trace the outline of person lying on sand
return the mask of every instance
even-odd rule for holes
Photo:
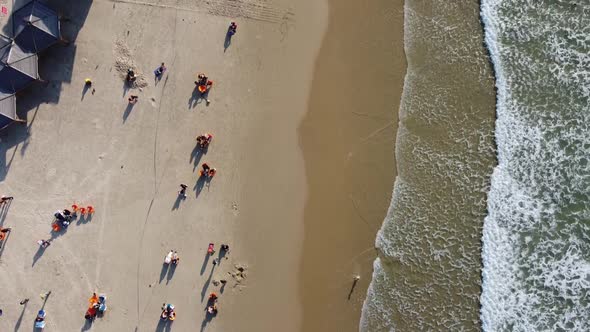
[[[7,234],[7,233],[11,231],[11,228],[0,228],[0,242],[1,242],[6,238]]]
[[[7,203],[9,201],[13,200],[14,197],[10,196],[11,197],[3,196],[0,199],[0,205]]]

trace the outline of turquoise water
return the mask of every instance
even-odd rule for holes
[[[590,331],[590,170],[588,166],[590,155],[590,55],[590,1],[512,1],[482,0],[482,15],[485,25],[485,36],[495,67],[498,92],[496,135],[499,163],[493,174],[488,201],[489,214],[485,219],[483,237],[483,285],[481,319],[485,331]]]

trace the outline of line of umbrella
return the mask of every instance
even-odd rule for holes
[[[22,90],[35,81],[41,81],[38,70],[38,54],[49,47],[61,40],[60,23],[57,13],[37,0],[34,0],[13,12],[12,17],[12,24],[13,38],[0,35],[0,130],[14,122],[19,120],[16,114],[16,93]]]

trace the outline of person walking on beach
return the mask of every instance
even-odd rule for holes
[[[13,196],[9,196],[9,197],[3,195],[3,196],[0,197],[0,205],[2,205],[12,200],[13,200],[14,197]]]
[[[185,184],[180,184],[181,189],[178,193],[181,197],[185,198],[187,197],[186,193],[187,185]]]
[[[28,303],[29,299],[27,298],[23,299],[25,300],[20,301],[19,305],[20,303],[20,305],[24,305]]]
[[[158,78],[160,78],[166,70],[166,67],[164,62],[162,62],[160,66],[154,71],[155,76]]]

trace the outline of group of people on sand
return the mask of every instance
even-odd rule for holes
[[[58,231],[67,228],[70,224],[77,216],[77,210],[75,204],[72,211],[68,209],[58,210],[53,215],[55,218],[52,224],[54,231]],[[98,296],[95,292],[90,300],[90,305],[84,317],[91,320],[99,313],[106,311],[106,296],[102,295]],[[213,81],[209,80],[208,76],[203,73],[199,73],[195,82],[196,88],[204,98],[213,85]],[[170,304],[164,303],[162,307],[161,319],[169,321],[175,320],[176,316],[174,305]],[[216,315],[218,311],[217,303],[218,297],[216,293],[212,292],[209,296],[206,311],[208,315]],[[197,144],[200,149],[207,149],[211,143],[213,136],[209,132],[196,137]],[[216,173],[216,169],[211,167],[206,163],[202,163],[201,175],[209,179],[213,177]],[[129,68],[125,78],[127,84],[132,85],[136,82],[138,76],[133,68]],[[41,328],[45,327],[45,311],[41,310],[37,316],[34,327]],[[180,259],[177,252],[173,250],[166,256],[166,261],[174,265],[178,264]],[[161,79],[167,69],[164,62],[154,70],[154,74],[157,80]],[[0,247],[2,246],[12,228],[4,228],[0,227]],[[237,23],[231,22],[226,36],[232,37],[237,31]],[[40,248],[44,249],[50,246],[52,240],[42,240],[36,241]],[[7,204],[15,198],[11,196],[0,196],[0,206]],[[128,102],[132,105],[138,102],[139,96],[131,94],[128,98]],[[181,189],[178,194],[186,198],[186,191],[188,186],[185,184],[180,184]],[[88,89],[92,87],[92,82],[90,78],[85,78],[85,88]],[[229,253],[229,245],[223,243],[220,248],[224,253]],[[213,242],[208,246],[208,254],[213,255],[215,252]],[[90,205],[87,212],[90,214],[94,211]],[[20,302],[21,305],[28,303],[28,298]],[[219,263],[217,259],[213,261],[214,266]],[[81,215],[85,214],[85,208],[82,208]],[[226,280],[219,281],[225,285]],[[205,99],[208,105],[211,102],[207,99]],[[3,314],[0,308],[0,316]],[[94,95],[95,90],[91,89]],[[51,292],[46,294],[47,297]]]
[[[197,75],[197,80],[194,82],[201,96],[206,96],[207,92],[211,89],[213,83],[206,74],[201,73]],[[176,317],[175,308],[173,304],[165,303],[162,306],[161,320],[166,321],[173,321]],[[213,135],[209,133],[205,133],[196,136],[197,149],[207,150],[213,139]],[[218,311],[217,303],[218,299],[217,293],[212,292],[209,297],[206,310],[208,315],[216,315]],[[209,180],[216,174],[216,169],[211,167],[205,161],[199,174]],[[172,264],[176,265],[180,259],[176,251],[172,250],[166,255],[165,264]],[[180,197],[185,199],[187,197],[186,193],[188,186],[181,182],[178,194]],[[228,35],[231,36],[235,34],[237,30],[237,24],[232,21],[228,30]],[[165,71],[166,68],[163,62],[161,65],[154,73],[158,79]],[[229,253],[229,245],[223,243],[220,248],[224,254]],[[213,243],[210,243],[207,251],[209,255],[213,255],[215,252]],[[214,265],[218,264],[218,258],[213,261]],[[226,280],[219,281],[225,286]],[[211,102],[206,98],[207,104]]]

